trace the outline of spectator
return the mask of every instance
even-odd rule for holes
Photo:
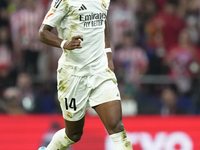
[[[14,87],[10,87],[6,89],[4,93],[4,104],[3,102],[1,106],[0,106],[5,112],[5,113],[13,115],[26,114],[26,112],[22,106],[22,102],[21,95],[22,94],[18,88]]]
[[[192,44],[190,39],[189,34],[187,29],[184,29],[180,32],[178,40],[178,45],[169,50],[168,54],[167,52],[166,60],[169,66],[170,70],[170,75],[177,86],[178,89],[181,94],[182,92],[182,94],[190,92],[191,89],[192,79],[193,78],[195,74],[199,72],[199,51],[198,53],[199,48],[196,45]]]
[[[32,80],[30,76],[26,73],[20,73],[17,78],[17,86],[21,93],[22,93],[21,95],[23,107],[28,111],[26,112],[32,112],[35,108],[35,101],[36,97],[32,86]]]
[[[147,73],[147,74],[154,75],[159,75],[163,74],[162,75],[167,73],[167,69],[168,70],[166,66],[163,62],[163,58],[164,58],[166,53],[166,49],[164,43],[162,34],[158,33],[155,33],[152,38],[153,38],[154,42],[153,44],[150,44],[146,46],[146,51],[149,61],[149,67]]]
[[[155,2],[152,0],[140,0],[140,1],[137,14],[137,34],[138,44],[140,44],[140,46],[145,47],[146,43],[146,34],[145,27],[146,25],[152,17],[156,15],[157,10]]]
[[[16,60],[21,60],[21,62],[18,62],[18,68],[19,66],[22,71],[25,71],[31,73],[37,74],[38,69],[37,64],[38,56],[39,58],[40,51],[42,48],[41,42],[39,42],[38,37],[38,31],[43,18],[43,10],[44,12],[43,5],[37,0],[36,1],[30,0],[25,0],[25,7],[12,14],[11,19],[12,38],[15,50],[15,54],[18,59]]]
[[[155,34],[159,34],[163,36],[162,37],[165,48],[169,49],[170,48],[176,44],[177,44],[177,41],[179,33],[183,28],[185,25],[185,21],[177,15],[176,10],[178,3],[178,1],[174,0],[168,0],[165,4],[163,11],[159,12],[147,25],[148,41],[149,43],[154,45],[155,42],[153,37],[154,37]]]
[[[138,28],[142,28],[140,27],[144,28],[146,24],[149,20],[150,19],[154,16],[155,16],[157,11],[155,2],[152,0],[140,0],[139,10],[138,11],[137,16],[138,24]]]
[[[1,28],[0,26],[0,98],[2,95],[2,93],[4,89],[10,86],[14,86],[15,80],[15,78],[12,73],[12,67],[13,65],[12,60],[12,56],[11,45],[9,39],[9,32],[7,27],[6,26],[2,26]]]
[[[124,31],[136,31],[136,21],[135,10],[131,7],[130,6],[127,0],[118,0],[110,10],[109,21],[109,25],[112,27],[110,28],[111,34],[111,39],[114,46],[121,44],[122,44],[123,39],[122,39]]]
[[[186,112],[186,110],[185,110],[179,106],[177,105],[177,101],[178,101],[176,93],[171,89],[169,88],[167,88],[163,90],[161,95],[161,99],[162,105],[160,111],[161,114],[163,115],[178,114],[185,114]]]
[[[199,24],[198,19],[199,21],[199,13],[200,1],[196,0],[190,0],[192,1],[187,1],[188,3],[187,2],[186,13],[185,18],[187,25],[187,29],[188,27],[189,34],[191,38],[191,42],[197,44],[199,43],[199,32],[198,28]]]
[[[140,82],[140,77],[146,72],[148,65],[148,60],[146,55],[143,50],[139,47],[136,46],[135,40],[133,36],[134,35],[129,32],[125,32],[123,36],[123,43],[122,48],[117,51],[114,56],[114,58],[116,65],[116,74],[119,78],[121,73],[123,73],[123,76],[122,76],[125,82],[126,83],[130,83],[136,85],[134,86],[139,86]]]

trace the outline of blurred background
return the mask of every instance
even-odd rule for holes
[[[193,115],[197,116],[200,112],[200,18],[200,0],[111,0],[110,10],[108,14],[109,29],[116,74],[122,98],[123,115],[129,117],[133,117],[137,118],[142,115],[158,115],[163,116],[180,115]],[[38,31],[44,17],[47,12],[52,1],[50,0],[1,0],[0,3],[0,113],[2,117],[10,115],[20,115],[24,114],[29,115],[56,115],[61,116],[61,110],[57,99],[56,82],[56,76],[57,62],[62,52],[61,49],[54,48],[43,44],[38,40]],[[92,109],[88,109],[86,116],[96,116]],[[59,128],[59,125],[53,123],[51,131]],[[176,150],[190,150],[188,147],[184,149],[180,146],[176,146]],[[135,131],[131,126],[130,130]],[[131,123],[135,119],[128,121]],[[165,150],[174,150],[169,148]],[[137,147],[136,150],[141,150]]]

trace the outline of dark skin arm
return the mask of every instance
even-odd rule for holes
[[[42,24],[42,27],[41,25],[38,35],[39,33],[39,40],[44,43],[48,45],[56,47],[60,47],[61,43],[63,40],[58,37],[51,32],[53,28],[54,27],[50,27],[52,26]],[[81,44],[81,41],[83,41],[83,36],[81,35],[76,35],[78,36],[73,36],[70,41],[68,41],[64,44],[63,48],[69,50],[77,49],[78,48],[82,48],[80,44]]]
[[[111,47],[110,44],[109,35],[107,21],[105,21],[105,32],[104,30],[105,36],[105,48],[110,48]],[[112,52],[107,52],[108,66],[108,68],[114,72],[114,66],[112,58]]]

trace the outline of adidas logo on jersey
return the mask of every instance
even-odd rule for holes
[[[79,10],[79,11],[83,10],[87,10],[86,6],[83,4],[82,5]]]

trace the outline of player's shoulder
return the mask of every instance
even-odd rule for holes
[[[78,5],[82,5],[80,6],[84,5],[93,6],[95,5],[95,8],[97,6],[98,7],[102,7],[104,9],[108,9],[108,8],[110,4],[110,0],[91,0],[93,1],[89,0],[80,1],[68,0],[64,0],[65,2],[66,3],[70,5],[76,5],[74,6]]]
[[[54,12],[55,11],[68,7],[69,3],[69,1],[67,0],[53,0],[51,4],[51,8]]]

